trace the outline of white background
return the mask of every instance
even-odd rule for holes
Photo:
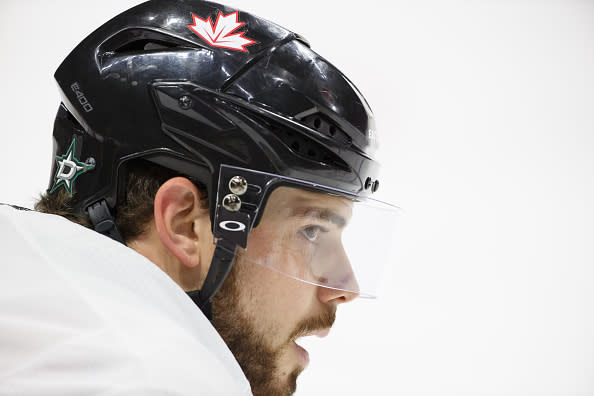
[[[359,301],[343,307],[329,338],[308,342],[312,363],[300,379],[298,395],[594,395],[594,38],[594,1],[462,0],[381,1],[367,0],[362,2],[305,0],[287,2],[234,0],[231,4],[276,22],[305,36],[316,50],[344,71],[366,95],[378,119],[384,169],[381,187],[383,199],[398,203],[404,210],[398,256],[388,273],[384,298],[375,302]],[[0,158],[1,200],[30,207],[36,194],[47,187],[51,162],[51,127],[60,100],[52,76],[60,61],[85,36],[110,17],[136,3],[128,0],[78,1],[1,1],[0,10],[2,148]]]

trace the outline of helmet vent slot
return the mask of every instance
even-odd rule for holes
[[[313,124],[315,128],[315,129],[319,129],[321,125],[321,119],[317,117],[314,120]]]
[[[180,47],[174,43],[162,41],[152,40],[146,39],[144,40],[139,40],[127,43],[121,47],[118,48],[114,51],[115,53],[130,52],[160,50]]]
[[[352,139],[338,127],[328,118],[320,113],[319,112],[312,114],[308,115],[300,119],[301,122],[311,128],[316,130],[326,136],[333,139],[337,143],[341,145],[348,146],[352,145]]]
[[[323,164],[346,171],[350,171],[350,167],[337,155],[329,149],[314,140],[309,138],[303,134],[267,121],[261,120],[287,148],[297,156],[305,160],[314,162],[319,164]]]
[[[128,53],[138,53],[156,51],[168,50],[179,48],[187,49],[190,48],[201,48],[188,41],[183,40],[173,36],[151,30],[150,29],[129,29],[119,32],[100,45],[99,50],[99,56]]]

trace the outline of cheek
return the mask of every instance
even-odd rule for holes
[[[291,277],[302,279],[311,279],[309,263],[311,259],[311,251],[306,248],[310,245],[300,242],[293,233],[286,231],[288,230],[281,231],[281,227],[256,227],[251,233],[248,241],[247,250],[244,255],[246,260],[268,268],[276,272],[280,272]]]
[[[291,278],[276,271],[253,262],[241,260],[241,283],[246,293],[241,293],[246,296],[245,307],[260,326],[263,333],[269,334],[271,343],[277,346],[286,343],[290,334],[294,331],[297,324],[312,315],[316,299],[316,287],[306,283]],[[267,260],[280,260],[287,258],[277,254],[270,254]]]
[[[278,346],[287,342],[288,338],[294,331],[297,324],[312,316],[316,306],[316,286],[291,278],[290,276],[305,278],[308,266],[304,264],[304,252],[291,248],[282,242],[289,236],[281,234],[278,227],[263,227],[259,226],[252,230],[248,242],[248,250],[241,255],[240,266],[240,280],[245,298],[242,304],[259,325],[263,334],[267,334],[272,344]]]
[[[272,247],[265,250],[260,250],[258,255],[251,254],[247,254],[244,261],[246,269],[249,268],[249,273],[245,276],[253,285],[257,285],[257,289],[261,297],[265,299],[268,304],[274,307],[279,306],[283,306],[289,308],[293,311],[298,307],[306,305],[314,293],[315,287],[309,284],[293,278],[296,277],[300,279],[305,278],[302,273],[309,267],[303,263],[302,253],[279,248]]]

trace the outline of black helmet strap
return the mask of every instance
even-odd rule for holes
[[[234,262],[236,247],[234,243],[221,239],[217,242],[210,267],[205,280],[202,286],[202,289],[193,291],[187,293],[190,298],[195,302],[209,320],[212,321],[212,296],[219,290],[230,271]]]
[[[115,219],[111,213],[105,200],[102,200],[91,205],[87,208],[87,212],[95,230],[99,233],[107,236],[125,245],[124,241],[116,226]]]

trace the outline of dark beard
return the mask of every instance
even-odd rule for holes
[[[335,308],[331,308],[322,316],[301,322],[282,348],[276,349],[271,348],[264,339],[264,334],[259,334],[254,326],[256,319],[240,307],[240,287],[238,274],[242,271],[241,255],[239,256],[222,286],[213,298],[213,325],[226,343],[238,362],[250,384],[253,396],[289,396],[295,392],[297,379],[302,370],[298,368],[288,374],[286,383],[282,384],[277,363],[281,355],[291,344],[297,338],[309,332],[324,328],[331,327],[335,319]]]

